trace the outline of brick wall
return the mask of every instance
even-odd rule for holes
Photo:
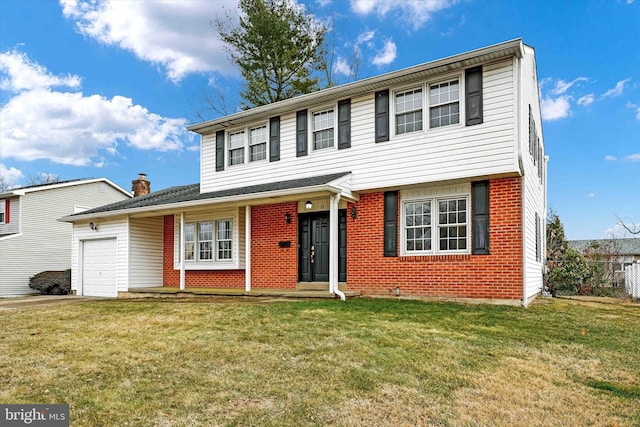
[[[198,270],[187,270],[185,273],[185,287],[192,287],[236,288],[244,288],[245,284],[245,274],[244,270],[220,270],[216,271]],[[174,215],[166,215],[164,219],[163,267],[163,286],[179,287],[180,283],[180,270],[174,270]]]
[[[383,257],[383,193],[363,194],[357,204],[358,216],[355,221],[348,219],[348,246],[347,279],[348,289],[359,290],[364,294],[379,295],[391,295],[390,290],[399,287],[402,295],[430,296],[468,298],[522,299],[522,208],[521,204],[522,178],[493,179],[490,184],[490,255],[461,255],[390,257]]]

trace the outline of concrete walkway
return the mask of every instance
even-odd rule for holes
[[[73,303],[94,300],[98,298],[77,296],[69,295],[33,295],[35,296],[30,296],[11,298],[4,298],[0,299],[0,310],[7,309],[20,309],[40,306]]]

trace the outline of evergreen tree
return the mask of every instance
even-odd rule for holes
[[[320,23],[311,15],[306,13],[304,7],[291,0],[240,0],[239,7],[241,13],[237,24],[228,16],[224,19],[216,19],[214,23],[221,40],[227,45],[226,49],[234,63],[238,66],[245,81],[241,95],[243,99],[242,108],[248,108],[263,105],[319,90],[320,79],[318,73],[326,71],[323,47],[327,30],[326,26]]]

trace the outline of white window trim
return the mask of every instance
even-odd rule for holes
[[[389,126],[392,139],[410,139],[417,135],[421,135],[446,131],[452,129],[463,127],[466,119],[465,114],[466,103],[465,94],[465,74],[462,72],[447,75],[435,80],[431,80],[423,81],[419,84],[399,86],[390,90],[389,110],[390,118]],[[457,79],[459,83],[459,123],[433,128],[430,127],[430,86],[449,82]],[[423,116],[423,128],[419,131],[410,132],[399,134],[396,133],[396,95],[403,92],[417,89],[422,88],[423,98],[422,114]]]
[[[269,146],[270,124],[268,119],[268,121],[252,123],[243,127],[236,128],[228,130],[225,135],[225,155],[227,158],[226,166],[230,168],[236,168],[258,163],[263,162],[269,162]],[[265,158],[259,160],[251,161],[250,148],[250,134],[252,129],[260,128],[264,126],[266,130],[265,135]],[[230,138],[232,134],[241,133],[239,132],[244,132],[243,139],[243,145],[244,151],[243,162],[238,164],[231,164],[230,145]]]
[[[401,256],[418,256],[441,255],[466,254],[471,254],[471,227],[470,220],[471,218],[470,193],[453,193],[451,194],[443,194],[420,197],[410,197],[401,199],[401,252]],[[466,244],[466,249],[462,250],[439,250],[439,217],[438,219],[439,210],[438,201],[451,200],[452,199],[466,199],[466,225],[467,229]],[[422,201],[431,201],[431,250],[413,251],[406,250],[406,204],[409,203],[421,202]]]
[[[234,223],[233,218],[219,218],[214,220],[214,239],[213,241],[215,254],[214,258],[216,263],[223,263],[227,264],[229,263],[233,263],[234,259],[234,248],[238,243],[237,241],[234,246]],[[218,238],[218,224],[223,221],[227,221],[231,222],[231,249],[231,258],[227,259],[223,259],[219,258],[219,249],[218,244],[220,240]]]
[[[308,141],[309,153],[324,152],[329,152],[333,150],[337,150],[337,140],[338,136],[337,132],[338,124],[338,107],[336,102],[335,104],[331,104],[322,106],[309,111],[308,118]],[[315,149],[314,136],[314,115],[317,114],[329,111],[329,110],[333,111],[333,145],[325,148]],[[325,130],[329,128],[319,129],[321,130]]]

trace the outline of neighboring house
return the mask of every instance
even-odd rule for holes
[[[606,264],[609,270],[609,276],[613,285],[618,285],[624,282],[624,272],[626,268],[636,264],[640,265],[640,238],[614,238],[612,239],[578,240],[571,240],[567,241],[569,246],[586,256],[589,261],[602,263]]]
[[[358,291],[364,295],[391,295],[454,298],[526,305],[542,290],[546,200],[546,168],[534,50],[518,39],[245,111],[189,127],[201,136],[200,184],[175,187],[67,217],[74,225],[72,287],[78,294],[114,296],[134,288],[157,286],[256,289],[322,289],[343,297],[342,289]],[[93,280],[86,272],[103,267],[103,280]],[[99,224],[99,232],[91,230],[88,223]]]
[[[0,297],[25,295],[35,291],[29,287],[29,278],[42,271],[57,270],[65,270],[71,268],[71,244],[73,227],[69,224],[56,221],[61,217],[102,205],[131,198],[128,192],[105,178],[66,181],[18,188],[0,193]]]

